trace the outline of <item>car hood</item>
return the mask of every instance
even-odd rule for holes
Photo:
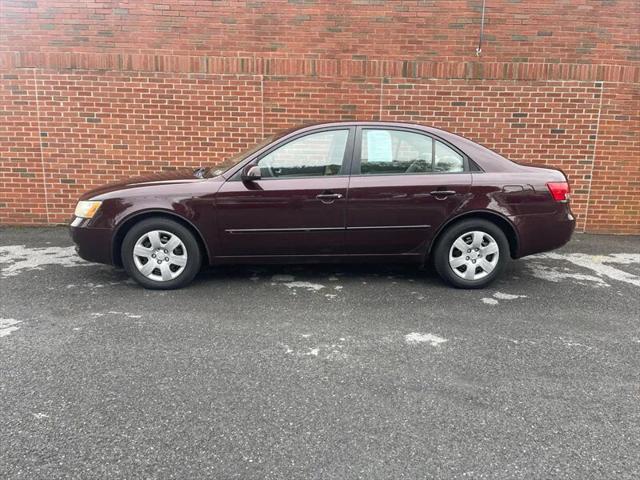
[[[86,192],[79,200],[83,200],[94,199],[113,192],[143,187],[197,182],[202,181],[206,177],[207,168],[189,169],[185,169],[157,173],[131,178],[117,182],[107,184]]]

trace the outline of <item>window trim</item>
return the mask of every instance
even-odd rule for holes
[[[311,135],[335,131],[347,131],[348,134],[341,166],[338,174],[318,176],[314,175],[308,176],[293,176],[271,177],[262,178],[258,181],[269,181],[286,180],[309,179],[334,178],[349,176],[350,165],[353,157],[355,130],[354,126],[335,126],[321,128],[303,132],[278,140],[273,144],[268,146],[247,162],[242,165],[231,177],[228,181],[242,181],[242,172],[248,165],[256,165],[260,160],[276,150],[287,145],[289,143]]]
[[[458,148],[445,140],[433,134],[417,129],[407,127],[378,125],[361,125],[357,126],[354,141],[353,155],[351,165],[350,176],[364,177],[387,176],[416,175],[446,175],[467,174],[471,172],[468,156]],[[432,143],[432,161],[435,161],[435,150],[437,141],[442,143],[460,155],[463,160],[463,170],[459,172],[421,172],[399,173],[395,174],[387,173],[383,173],[365,174],[361,173],[361,155],[363,130],[375,130],[402,131],[415,134],[422,135],[431,139]]]

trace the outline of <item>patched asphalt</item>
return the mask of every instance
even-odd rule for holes
[[[66,229],[0,229],[0,478],[352,479],[483,478],[638,478],[640,471],[640,237],[578,235],[555,255],[512,261],[502,279],[486,290],[462,291],[445,287],[435,274],[407,266],[305,266],[212,268],[201,274],[189,288],[173,292],[147,291],[128,280],[125,272],[106,266],[82,264],[73,257]]]

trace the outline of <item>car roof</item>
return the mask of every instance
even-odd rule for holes
[[[444,130],[429,126],[413,122],[400,122],[376,120],[372,120],[368,121],[364,120],[346,120],[344,121],[318,122],[305,123],[287,130],[290,131],[306,129],[311,129],[338,126],[363,126],[374,125],[378,126],[401,127],[411,128],[425,130],[431,130],[449,133]]]
[[[283,131],[281,136],[296,132],[307,131],[329,127],[338,126],[350,127],[353,126],[371,126],[394,127],[406,128],[420,130],[427,132],[450,141],[455,144],[457,139],[470,141],[453,133],[443,129],[412,122],[401,122],[374,120],[369,121],[359,120],[343,121],[321,122],[306,123]]]

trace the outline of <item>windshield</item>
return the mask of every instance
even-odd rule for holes
[[[222,174],[236,165],[249,156],[273,141],[278,135],[273,135],[266,138],[262,141],[246,150],[238,153],[211,168],[210,175],[213,176],[217,176]]]

